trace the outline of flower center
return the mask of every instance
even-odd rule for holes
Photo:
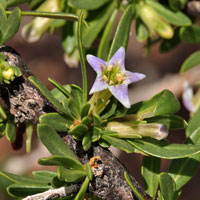
[[[111,86],[114,85],[122,84],[124,80],[125,74],[122,74],[118,65],[110,65],[106,66],[103,66],[103,69],[102,78],[107,84]]]

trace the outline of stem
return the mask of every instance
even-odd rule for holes
[[[51,12],[35,11],[21,11],[21,15],[23,16],[27,16],[42,17],[47,18],[60,19],[64,19],[72,21],[78,21],[78,16],[73,14],[60,12]],[[6,11],[6,14],[9,15],[13,12],[11,11]],[[85,25],[88,26],[87,22],[84,20],[82,20]]]
[[[83,102],[86,103],[87,101],[88,88],[87,83],[87,76],[85,60],[85,54],[83,49],[82,40],[82,22],[84,13],[82,11],[79,16],[78,24],[77,37],[78,42],[78,46],[80,57],[81,68],[83,81]]]

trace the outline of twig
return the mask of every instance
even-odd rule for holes
[[[22,200],[52,200],[58,198],[60,198],[76,194],[80,188],[80,186],[76,185],[70,185],[72,186],[57,188],[59,189],[51,189],[42,193],[39,193],[34,195],[28,196]]]

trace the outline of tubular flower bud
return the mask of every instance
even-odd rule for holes
[[[35,17],[32,21],[24,26],[21,33],[23,37],[27,42],[32,43],[37,42],[41,37],[45,31],[47,31],[50,26],[50,25],[53,20],[54,19],[49,18],[37,17]],[[37,11],[56,12],[60,12],[61,10],[61,1],[59,0],[46,0],[37,10]]]
[[[195,94],[193,94],[193,90],[191,86],[190,86],[188,82],[186,82],[184,83],[184,87],[183,96],[182,94],[183,103],[186,109],[192,114],[195,112],[196,112],[200,105],[200,90],[199,88]]]
[[[158,140],[161,140],[167,137],[168,135],[168,130],[164,125],[160,124],[153,123],[141,124],[136,124],[133,122],[122,122],[112,121],[107,124],[107,129],[110,131],[117,132],[119,138],[132,138],[145,137],[149,137],[154,138]]]
[[[143,22],[145,23],[149,30],[151,35],[154,35],[155,33],[155,32],[161,36],[163,38],[169,39],[173,37],[174,32],[172,28],[162,17],[158,15],[154,9],[148,5],[141,3],[139,6],[139,15]]]

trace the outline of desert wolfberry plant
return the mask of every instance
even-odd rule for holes
[[[68,199],[80,200],[87,199],[122,200],[131,200],[135,199],[144,200],[156,199],[163,200],[174,200],[179,199],[183,186],[193,177],[199,166],[200,158],[200,106],[199,89],[193,95],[193,90],[189,83],[185,83],[183,94],[183,104],[190,113],[190,119],[187,121],[177,114],[181,107],[179,101],[170,90],[165,89],[147,100],[132,104],[129,98],[128,88],[130,84],[142,82],[146,75],[142,73],[126,69],[125,58],[131,29],[133,25],[137,40],[143,44],[147,54],[154,45],[158,45],[162,53],[169,52],[181,43],[200,43],[198,19],[200,15],[199,6],[199,1],[179,0],[158,1],[153,0],[0,0],[0,94],[2,99],[0,109],[0,136],[8,139],[15,150],[22,148],[22,136],[25,132],[26,142],[26,151],[31,153],[32,133],[36,132],[38,138],[52,156],[42,158],[38,154],[38,164],[46,166],[56,166],[56,171],[41,170],[32,172],[32,176],[23,176],[5,171],[0,171],[1,184],[5,187],[8,194],[15,199],[33,200]],[[67,83],[63,85],[50,77],[49,82],[55,87],[51,91],[35,76],[31,72],[23,59],[16,50],[6,44],[19,30],[21,19],[25,16],[33,16],[32,21],[21,27],[21,35],[29,44],[31,49],[32,43],[39,42],[44,33],[48,31],[59,35],[64,54],[64,60],[67,65],[73,67],[80,65],[82,74],[82,86]],[[128,153],[144,155],[141,170],[144,184],[140,185],[134,177],[112,153],[109,149],[110,145]],[[200,52],[196,51],[186,59],[180,68],[180,72],[183,73],[200,64]],[[175,130],[180,130],[185,134],[185,141],[179,144],[168,141],[168,136]],[[92,68],[96,74],[96,78],[91,88],[88,87],[88,68]],[[171,160],[169,168],[165,171],[161,171],[161,163],[163,159]]]

